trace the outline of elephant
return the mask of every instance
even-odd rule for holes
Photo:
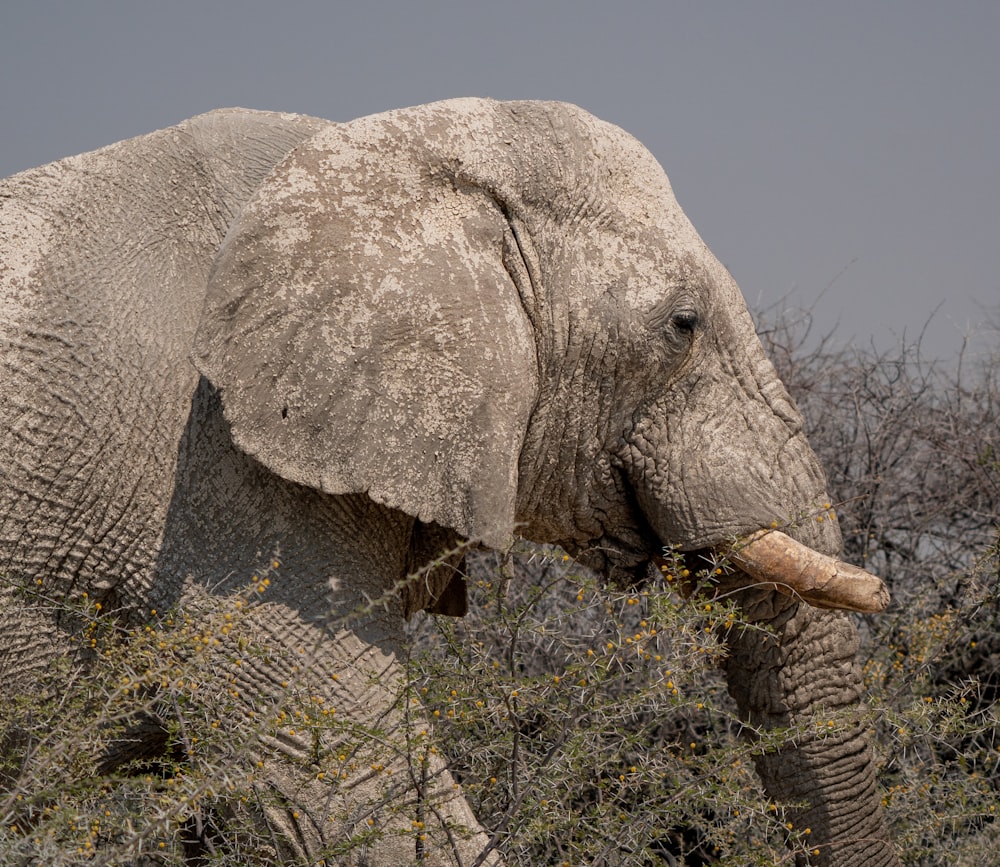
[[[294,686],[372,734],[373,771],[346,778],[319,770],[338,750],[335,734],[284,731],[255,739],[247,759],[261,797],[219,818],[267,828],[267,846],[234,854],[237,863],[498,864],[502,861],[442,760],[428,751],[416,776],[406,750],[420,714],[396,702],[405,619],[417,611],[463,613],[462,555],[472,547],[504,550],[517,538],[556,545],[613,581],[639,579],[665,557],[728,559],[718,587],[738,597],[747,616],[768,627],[730,635],[726,670],[730,691],[751,729],[778,728],[836,712],[846,720],[834,736],[802,736],[757,760],[764,787],[811,836],[815,864],[898,864],[880,807],[873,755],[862,720],[857,628],[849,611],[879,611],[889,600],[879,579],[840,561],[841,539],[821,468],[804,435],[802,418],[762,349],[741,292],[689,223],[654,157],[626,132],[566,103],[462,98],[335,123],[305,116],[232,109],[212,111],[172,127],[12,176],[0,188],[0,417],[0,574],[3,596],[0,663],[5,701],[38,685],[55,661],[69,654],[86,671],[73,620],[54,602],[83,594],[137,629],[171,609],[209,621],[246,591],[248,576],[266,570],[237,636],[223,631],[203,681],[234,694],[221,726],[237,735],[257,708]],[[426,806],[417,837],[403,805]]]

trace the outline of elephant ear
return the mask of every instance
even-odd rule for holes
[[[373,500],[497,548],[507,543],[514,528],[519,453],[538,385],[534,339],[516,287],[503,263],[515,244],[500,204],[482,185],[456,179],[454,157],[427,126],[442,114],[391,113],[327,128],[292,152],[261,186],[228,233],[215,264],[194,351],[195,365],[220,392],[235,443],[274,473],[330,494],[365,493]]]

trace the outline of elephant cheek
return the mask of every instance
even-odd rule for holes
[[[688,550],[720,547],[761,529],[778,528],[805,545],[827,555],[838,556],[842,545],[838,526],[829,509],[824,476],[814,454],[802,434],[785,440],[768,450],[755,440],[746,447],[733,437],[714,437],[701,432],[681,439],[679,451],[635,461],[637,449],[632,447],[633,465],[640,469],[632,474],[636,499],[641,513],[662,544]]]

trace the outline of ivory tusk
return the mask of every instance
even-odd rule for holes
[[[831,609],[844,609],[866,613],[876,613],[884,610],[891,600],[888,590],[880,578],[859,568],[813,550],[778,531],[762,530],[736,543],[728,553],[729,560],[738,568],[757,581],[772,585],[779,591],[801,599],[815,607]]]

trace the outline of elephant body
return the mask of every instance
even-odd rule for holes
[[[121,593],[123,604],[137,609],[151,592],[177,469],[177,452],[199,376],[187,361],[211,263],[229,225],[249,194],[287,151],[317,128],[320,121],[244,112],[216,112],[170,129],[14,176],[5,182],[0,200],[3,282],[0,319],[4,387],[1,392],[3,474],[1,533],[4,571],[52,581],[60,593]],[[56,645],[36,642],[32,620],[19,613],[8,618],[13,632],[26,628],[25,644],[9,643],[2,658],[11,673],[43,668]]]
[[[337,124],[298,116],[229,109],[12,177],[0,186],[0,418],[0,676],[6,696],[33,687],[54,659],[79,650],[62,602],[84,593],[134,627],[180,607],[212,620],[264,569],[268,587],[237,629],[226,635],[203,677],[212,690],[235,693],[224,727],[238,733],[261,705],[278,706],[290,688],[324,702],[381,740],[350,745],[353,772],[334,785],[318,776],[317,757],[346,749],[333,733],[318,748],[308,733],[285,731],[252,747],[261,799],[232,813],[272,829],[268,851],[241,853],[245,863],[408,863],[499,863],[442,761],[426,752],[423,777],[413,777],[413,744],[422,723],[397,702],[404,617],[419,609],[462,611],[461,546],[505,547],[514,535],[560,545],[612,578],[637,574],[667,545],[694,555],[778,523],[804,544],[835,556],[841,544],[834,520],[827,519],[823,475],[801,432],[801,420],[761,349],[738,289],[687,222],[656,162],[633,138],[569,105],[457,100]],[[732,640],[730,689],[753,725],[777,727],[857,705],[861,692],[855,628],[845,614],[809,608],[765,586],[741,590],[745,609],[775,627],[774,639],[751,633]],[[821,864],[894,864],[877,804],[872,756],[858,722],[838,737],[806,742],[760,760],[764,784],[814,830]],[[428,828],[417,844],[409,824],[416,810]],[[351,855],[345,842],[370,833]]]

